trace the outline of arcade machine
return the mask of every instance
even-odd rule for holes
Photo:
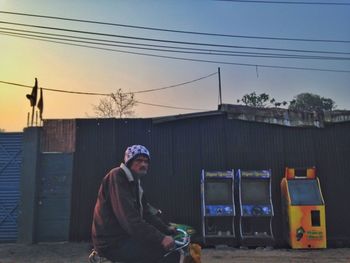
[[[234,221],[235,214],[234,199],[234,170],[224,171],[208,171],[202,170],[201,181],[201,194],[202,216],[202,224],[203,242],[206,244],[220,244],[233,245],[235,236]]]
[[[245,246],[271,246],[274,244],[274,240],[272,228],[272,221],[274,214],[273,206],[271,198],[271,170],[257,170],[253,171],[247,170],[238,170],[237,174],[238,182],[238,187],[240,214],[239,221],[241,244]]]
[[[281,180],[282,210],[285,224],[284,227],[285,237],[290,246],[294,249],[322,248],[326,248],[326,242],[325,205],[320,186],[319,180],[316,176],[316,169],[314,168],[301,169],[289,168],[287,167],[285,171],[285,177]]]

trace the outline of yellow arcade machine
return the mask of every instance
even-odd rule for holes
[[[319,180],[316,176],[316,168],[307,168],[303,169],[289,168],[287,167],[285,171],[285,177],[281,180],[282,209],[285,225],[284,230],[287,241],[293,249],[303,249],[326,248],[327,244],[326,236],[325,205],[320,186]]]

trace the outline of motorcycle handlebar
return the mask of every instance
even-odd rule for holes
[[[187,246],[189,244],[190,240],[189,234],[184,230],[182,229],[178,229],[177,227],[176,231],[183,235],[180,240],[175,240],[175,243],[177,247],[182,247],[180,248]]]

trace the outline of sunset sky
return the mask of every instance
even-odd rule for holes
[[[165,87],[191,81],[216,72],[220,66],[223,103],[236,103],[243,95],[254,91],[259,94],[265,92],[278,101],[291,101],[295,95],[304,92],[311,92],[335,101],[338,109],[350,109],[350,1],[319,0],[315,3],[344,3],[344,5],[247,3],[232,1],[104,1],[78,0],[72,1],[30,0],[0,0],[0,61],[0,128],[9,131],[20,131],[27,125],[27,114],[31,109],[25,95],[30,93],[32,89],[3,83],[8,82],[32,86],[36,76],[42,88],[83,92],[110,93],[121,88],[125,93]],[[154,92],[136,94],[136,100],[145,103],[182,108],[178,109],[140,104],[135,109],[135,116],[140,118],[179,114],[218,109],[218,74],[184,85]],[[97,105],[102,96],[68,94],[44,90],[44,119],[87,118],[95,116],[92,105]],[[80,37],[76,44],[94,46],[92,48],[48,42],[53,34]],[[86,44],[87,38],[112,41],[129,42],[127,47]],[[27,15],[37,15],[119,24],[119,26],[35,17]],[[180,47],[188,53],[159,51],[161,45],[173,50]],[[42,40],[23,38],[34,32],[41,34]],[[182,31],[217,34],[218,35],[181,33],[173,31]],[[261,53],[268,54],[268,58],[261,58]],[[26,15],[11,14],[3,12],[21,13]],[[158,50],[148,50],[139,48],[152,48]],[[291,67],[300,69],[289,69],[280,67]],[[193,54],[200,51],[207,54]],[[208,54],[221,52],[221,55]],[[90,33],[76,33],[82,31]]]

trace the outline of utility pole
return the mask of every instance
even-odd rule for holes
[[[221,78],[220,67],[218,67],[218,72],[219,86],[219,108],[222,104],[222,100],[221,85]]]

